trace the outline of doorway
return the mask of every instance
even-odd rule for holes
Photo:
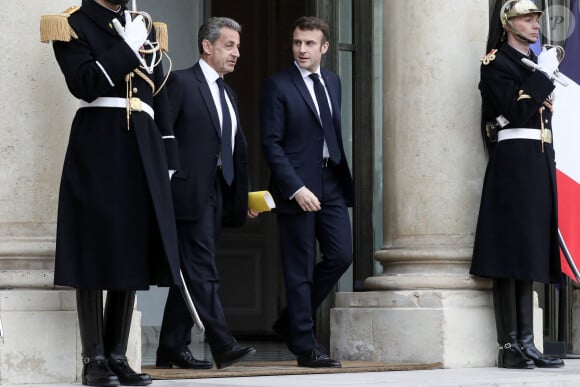
[[[211,15],[231,17],[242,25],[240,56],[234,72],[226,76],[227,81],[237,93],[242,127],[248,142],[251,185],[253,190],[268,189],[269,169],[262,154],[258,105],[262,84],[267,77],[291,63],[290,26],[295,19],[307,13],[307,0],[253,0],[238,2],[223,0],[211,0]],[[249,220],[242,229],[223,229],[217,261],[221,277],[220,294],[225,313],[231,328],[236,336],[272,336],[271,326],[284,304],[284,287],[280,264],[276,218],[274,214],[264,213],[254,220]]]
[[[261,150],[258,106],[261,86],[266,78],[292,62],[290,40],[292,23],[299,17],[305,15],[317,15],[328,22],[331,28],[331,48],[323,60],[323,65],[339,73],[343,89],[343,136],[349,160],[356,184],[355,207],[352,213],[355,256],[353,268],[339,283],[338,291],[364,290],[360,284],[373,273],[373,262],[376,202],[381,200],[374,183],[380,163],[375,160],[378,128],[374,125],[377,95],[380,89],[373,63],[373,53],[381,41],[373,39],[373,15],[380,14],[372,8],[382,4],[382,0],[250,0],[239,2],[224,0],[139,0],[139,8],[149,11],[155,20],[166,22],[169,29],[169,48],[174,70],[190,67],[198,60],[197,43],[197,30],[210,15],[231,17],[242,25],[240,58],[233,73],[227,75],[226,80],[238,94],[241,124],[248,141],[251,184],[253,190],[268,188],[269,171]],[[273,336],[271,326],[284,304],[284,287],[280,264],[277,230],[275,215],[266,213],[254,220],[249,220],[243,228],[223,230],[218,252],[217,262],[221,277],[220,295],[230,327],[236,336],[252,338]],[[154,289],[139,297],[138,306],[143,313],[142,325],[145,331],[149,326],[154,333],[160,325],[167,289]],[[322,343],[327,343],[329,335],[328,315],[333,303],[330,296],[317,317],[317,331]]]
[[[170,62],[164,59],[164,71],[189,68],[199,60],[197,45],[197,32],[204,21],[210,16],[226,16],[234,19],[242,25],[241,44],[241,55],[234,72],[226,76],[226,80],[238,94],[241,124],[248,141],[250,176],[252,190],[267,189],[269,172],[261,150],[258,106],[261,84],[271,74],[288,65],[292,59],[290,43],[290,26],[295,19],[307,13],[307,0],[251,0],[240,2],[221,0],[173,0],[162,2],[155,0],[139,0],[137,9],[149,11],[155,21],[162,21],[168,25]],[[271,326],[284,304],[284,289],[280,263],[276,220],[274,214],[262,214],[257,219],[248,221],[243,228],[223,229],[216,259],[221,278],[220,296],[229,325],[236,337],[258,337],[273,336]],[[168,289],[152,287],[148,292],[138,292],[138,308],[142,313],[142,326],[147,342],[154,342],[161,322]]]
[[[231,17],[242,24],[241,45],[241,56],[234,73],[228,75],[227,81],[238,91],[241,118],[252,156],[249,162],[254,190],[267,188],[269,172],[261,151],[258,105],[261,87],[266,78],[292,63],[291,42],[291,25],[299,16],[315,14],[328,22],[331,32],[329,52],[324,56],[322,65],[338,73],[342,81],[342,107],[343,138],[347,155],[355,181],[355,206],[352,214],[354,253],[354,264],[337,285],[339,291],[364,290],[364,279],[374,274],[375,229],[374,214],[382,209],[377,203],[382,195],[375,196],[377,169],[382,165],[375,158],[378,134],[383,130],[375,125],[375,101],[381,102],[381,90],[374,52],[382,42],[382,33],[375,31],[375,16],[382,15],[382,0],[250,0],[242,2],[223,0],[211,0],[211,15]],[[257,222],[250,222],[244,229],[227,231],[223,236],[218,264],[222,278],[222,298],[232,329],[240,334],[272,334],[271,325],[284,305],[284,289],[279,257],[276,220],[273,214],[262,214]],[[334,297],[329,297],[317,314],[317,335],[322,343],[328,345],[329,335],[329,311],[333,304]],[[240,276],[240,252],[244,247],[253,254],[244,256],[248,265]]]

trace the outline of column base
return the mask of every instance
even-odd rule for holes
[[[576,322],[580,321],[580,289],[574,287],[572,291],[572,297],[571,318],[572,324],[571,331],[571,352],[576,355],[580,354],[580,325]]]
[[[331,310],[331,356],[337,359],[379,361],[402,363],[428,363],[441,362],[444,368],[491,367],[496,366],[497,350],[496,331],[491,292],[482,290],[394,290],[353,293],[337,293],[335,308]],[[536,295],[534,313],[534,329],[537,347],[542,351],[542,311],[538,307]]]
[[[4,331],[4,342],[0,341],[0,384],[55,383],[69,383],[80,382],[82,366],[81,361],[81,344],[79,336],[75,294],[75,290],[20,290],[0,290],[0,318]],[[140,327],[141,315],[138,311],[134,311],[127,355],[134,370],[141,370],[141,338]]]

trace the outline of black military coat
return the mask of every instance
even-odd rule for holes
[[[154,98],[151,80],[157,90],[163,81],[163,69],[158,65],[152,75],[140,70],[150,81],[138,75],[134,69],[139,67],[138,58],[113,28],[111,21],[116,17],[124,24],[123,14],[113,12],[92,1],[84,1],[82,7],[69,17],[69,24],[78,37],[69,42],[53,41],[54,51],[70,92],[79,99],[90,102],[99,97],[126,97],[128,88],[124,76],[131,74],[130,88],[134,96],[153,107],[155,114],[154,121],[147,113],[134,111],[128,120],[126,108],[86,107],[78,109],[73,121],[61,179],[56,240],[55,284],[81,288],[112,289],[147,289],[150,284],[169,285],[175,283],[179,276],[179,259],[168,169],[177,169],[176,145],[172,133],[168,101],[164,88]],[[154,28],[149,39],[155,41]]]
[[[557,202],[554,149],[550,143],[541,144],[540,140],[520,139],[509,139],[491,145],[484,182],[475,239],[471,273],[483,277],[537,281],[545,283],[556,282],[561,278],[561,273],[557,232]],[[539,110],[554,88],[553,83],[541,72],[532,70],[520,61],[524,54],[504,43],[495,55],[496,59],[481,65],[481,79],[479,87],[482,97],[484,120],[494,123],[501,114],[509,123],[503,128],[540,128],[542,119],[545,128],[551,129],[551,112],[546,107],[541,114]],[[537,63],[537,57],[532,53],[530,58]]]

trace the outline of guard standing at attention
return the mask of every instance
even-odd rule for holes
[[[479,89],[482,97],[482,126],[489,153],[489,159],[485,175],[475,239],[471,274],[494,279],[493,296],[499,350],[498,367],[509,368],[560,367],[564,365],[563,360],[542,354],[534,345],[533,326],[533,282],[556,283],[560,281],[561,274],[557,227],[557,214],[555,162],[551,128],[553,79],[559,65],[556,48],[546,49],[537,57],[529,46],[538,40],[540,32],[539,18],[542,13],[531,0],[509,0],[505,2],[497,1],[492,16],[488,44],[489,53],[482,60]]]
[[[82,384],[93,386],[144,385],[152,383],[149,374],[135,372],[128,364],[126,353],[136,290],[147,290],[150,284],[165,286],[176,284],[179,279],[179,259],[170,185],[171,173],[178,168],[177,148],[170,123],[170,111],[164,87],[165,76],[160,62],[168,41],[164,24],[152,23],[148,15],[126,11],[127,0],[84,0],[81,7],[73,7],[61,14],[43,16],[41,20],[41,41],[52,41],[55,55],[69,90],[80,102],[74,117],[64,163],[59,194],[54,284],[76,288],[79,327],[82,346]],[[106,304],[103,313],[102,290],[107,290]]]

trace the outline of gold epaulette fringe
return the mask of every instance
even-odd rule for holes
[[[164,52],[168,52],[168,31],[167,24],[162,22],[155,22],[153,23],[156,33],[156,37],[159,44],[160,49]]]
[[[81,7],[78,6],[71,6],[64,11],[63,13],[57,14],[42,15],[40,22],[40,42],[47,43],[50,41],[62,41],[69,42],[73,38],[79,38],[68,22],[69,17]]]

